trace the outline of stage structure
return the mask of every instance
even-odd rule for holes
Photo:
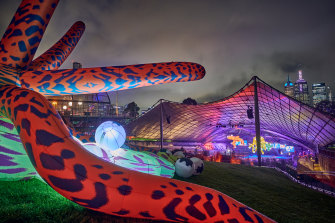
[[[160,125],[161,111],[163,111],[163,131],[164,141],[168,141],[179,145],[186,144],[199,143],[203,144],[210,143],[226,143],[230,144],[231,140],[227,139],[230,135],[237,135],[251,143],[256,134],[255,127],[255,90],[254,86],[257,86],[261,136],[270,142],[286,141],[310,150],[317,152],[318,148],[324,147],[335,142],[335,117],[294,99],[277,90],[258,78],[254,76],[249,82],[234,94],[221,100],[209,103],[194,105],[189,105],[164,100],[161,105],[156,106],[139,118],[126,126],[126,130],[128,134],[137,138],[156,139],[160,140]]]

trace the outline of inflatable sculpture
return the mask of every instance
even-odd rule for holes
[[[240,221],[259,222],[271,222],[272,220],[216,190],[184,182],[137,172],[114,165],[103,160],[85,150],[71,135],[57,112],[43,95],[59,95],[103,92],[154,85],[165,83],[189,81],[200,79],[205,75],[205,69],[199,64],[184,62],[161,63],[91,68],[57,70],[73,49],[79,40],[84,30],[84,26],[82,22],[75,23],[65,35],[53,46],[38,58],[33,60],[37,48],[50,19],[57,5],[58,0],[23,0],[0,42],[0,115],[14,124],[31,163],[42,178],[55,190],[63,196],[83,206],[97,211],[120,216],[151,219],[159,219],[167,221],[200,222],[236,222]]]

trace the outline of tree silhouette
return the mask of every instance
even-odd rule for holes
[[[197,104],[196,100],[189,97],[185,99],[184,99],[182,103],[182,104],[197,105]]]
[[[134,102],[132,102],[128,104],[124,111],[124,113],[129,115],[129,116],[134,118],[138,116],[139,115],[139,111],[140,109],[136,103]]]

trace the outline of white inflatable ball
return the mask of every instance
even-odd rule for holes
[[[173,155],[179,158],[184,158],[185,157],[185,153],[184,155],[183,151],[177,151],[173,153]]]
[[[106,121],[98,126],[95,133],[95,140],[98,145],[103,148],[107,150],[115,150],[121,147],[124,143],[126,138],[126,134],[124,128],[119,124],[115,122],[110,121]]]
[[[192,176],[194,170],[193,165],[193,161],[188,158],[181,158],[177,160],[175,164],[175,171],[177,175],[184,178],[188,178],[188,177]]]
[[[193,158],[189,158],[192,160],[194,169],[193,175],[197,175],[201,174],[204,168],[204,164],[202,160],[196,157],[191,157]]]

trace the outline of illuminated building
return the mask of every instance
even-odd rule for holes
[[[322,101],[327,100],[327,95],[326,88],[327,90],[325,83],[316,83],[312,85],[313,102],[313,106],[316,107],[317,104]]]
[[[302,74],[302,70],[299,70],[298,73],[298,79],[295,83],[294,88],[294,95],[295,99],[296,99],[306,104],[310,104],[310,100],[309,95],[308,86],[307,82],[303,79]]]
[[[284,86],[285,86],[285,88],[284,93],[289,96],[293,98],[294,98],[294,84],[290,81],[289,76],[288,74],[288,79]]]
[[[164,114],[169,116],[170,123],[168,123],[165,116],[163,119],[163,132],[164,140],[170,140],[171,144],[186,145],[191,143],[200,142],[204,144],[209,143],[215,144],[220,143],[230,144],[232,141],[226,138],[230,135],[239,135],[242,139],[252,142],[255,135],[255,120],[248,118],[247,111],[248,107],[254,107],[254,83],[256,80],[257,88],[260,119],[261,135],[266,141],[295,146],[316,151],[318,147],[324,147],[331,143],[335,142],[335,117],[321,112],[317,109],[306,104],[300,102],[282,93],[261,80],[257,78],[251,80],[241,89],[230,96],[218,101],[195,105],[189,105],[168,101],[163,101]],[[153,139],[160,140],[160,105],[153,108],[142,116],[130,123],[126,127],[126,131],[128,135],[140,138]]]

